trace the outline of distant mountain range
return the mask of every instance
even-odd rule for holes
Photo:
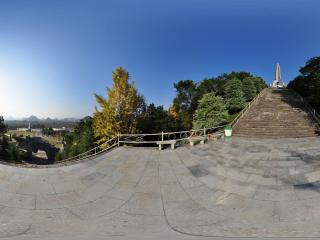
[[[29,116],[31,117],[23,118],[5,117],[4,116],[5,124],[8,125],[9,129],[13,130],[19,128],[27,128],[30,122],[32,128],[58,128],[65,127],[70,129],[75,128],[76,124],[81,120],[77,118],[63,118],[59,119],[57,118],[53,119],[49,118],[39,118],[33,115]]]
[[[36,116],[32,115],[26,118],[17,118],[9,116],[4,118],[5,121],[17,121],[34,122],[55,122],[59,121],[64,122],[77,122],[81,120],[78,118],[53,118],[55,119],[49,118],[39,118]]]

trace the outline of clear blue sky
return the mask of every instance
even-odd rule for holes
[[[82,117],[93,113],[95,104],[94,93],[105,94],[105,89],[112,84],[111,73],[117,66],[122,66],[128,70],[138,89],[145,96],[147,101],[168,107],[174,96],[173,83],[183,79],[201,80],[206,77],[215,76],[225,72],[245,70],[261,76],[268,82],[273,81],[276,62],[281,63],[283,80],[287,82],[297,75],[299,67],[303,65],[308,58],[320,55],[320,0],[220,0],[155,0],[105,0],[101,1],[89,0],[0,0],[0,115],[22,117],[34,114],[40,117]]]

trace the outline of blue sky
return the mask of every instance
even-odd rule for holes
[[[320,55],[320,1],[316,0],[216,0],[134,0],[106,0],[102,1],[90,0],[0,0],[0,115],[22,117],[34,114],[40,117],[82,117],[93,113],[95,104],[94,93],[105,94],[105,89],[112,84],[111,74],[116,67],[122,66],[130,72],[131,78],[149,103],[153,102],[160,105],[169,106],[175,94],[173,83],[183,79],[191,79],[197,81],[229,71],[248,71],[261,76],[268,82],[273,81],[276,62],[281,63],[283,80],[287,82],[296,76],[300,67],[311,57]]]

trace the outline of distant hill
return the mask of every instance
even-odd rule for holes
[[[32,115],[29,117],[22,120],[24,120],[28,122],[40,122],[41,120],[35,116],[33,115]]]
[[[60,127],[73,128],[76,124],[76,123],[80,121],[80,119],[74,118],[68,118],[56,119],[58,118],[53,119],[49,118],[45,118],[41,119],[33,115],[29,116],[31,117],[20,119],[14,119],[13,117],[7,118],[5,116],[5,124],[7,124],[10,129],[22,128],[26,128],[28,127],[30,122],[32,128],[62,128]]]

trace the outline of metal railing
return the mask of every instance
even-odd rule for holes
[[[106,142],[85,152],[69,158],[58,161],[60,163],[67,162],[78,161],[90,158],[98,155],[102,153],[106,152],[115,147],[119,145],[118,138],[118,136],[117,136],[110,139]]]
[[[119,134],[119,143],[136,144],[155,144],[160,141],[167,141],[171,140],[182,141],[187,140],[193,137],[206,137],[218,132],[222,129],[223,129],[225,125],[220,125],[215,127],[209,128],[198,129],[186,131],[174,132],[165,132],[150,134]]]
[[[142,145],[153,144],[157,144],[157,142],[164,141],[174,140],[178,142],[188,141],[193,138],[202,137],[209,138],[217,134],[221,133],[226,125],[219,125],[214,127],[209,128],[197,129],[186,131],[166,132],[146,134],[139,133],[137,134],[119,134],[106,142],[98,146],[78,155],[59,161],[59,163],[67,162],[72,161],[78,161],[94,157],[100,154],[108,151],[115,147],[118,147],[122,144]],[[234,127],[240,119],[249,108],[261,95],[264,90],[263,90],[251,101],[247,105],[237,116],[230,124]]]
[[[213,135],[221,132],[225,125],[220,125],[215,127],[185,131],[175,132],[166,132],[147,134],[119,134],[106,142],[98,146],[78,155],[65,159],[58,161],[60,163],[67,162],[78,161],[94,157],[100,154],[108,151],[113,148],[118,147],[122,144],[131,144],[135,145],[140,144],[157,144],[157,142],[162,141],[174,140],[182,142],[182,141],[189,140],[194,137],[206,137],[210,138]]]
[[[258,93],[259,94],[255,96],[252,101],[249,102],[245,107],[230,124],[233,128],[234,127],[238,124],[239,121],[250,108],[261,96],[263,92],[264,92],[266,88],[262,90]]]

